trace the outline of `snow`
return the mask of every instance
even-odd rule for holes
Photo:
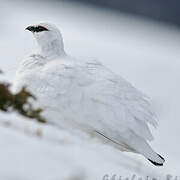
[[[31,34],[24,31],[25,27],[40,21],[47,21],[52,22],[62,29],[66,51],[75,56],[81,55],[87,57],[91,54],[115,72],[119,74],[129,81],[133,83],[133,85],[152,98],[155,111],[157,112],[159,120],[159,128],[153,132],[155,139],[151,144],[153,148],[165,157],[166,161],[165,166],[160,168],[154,167],[146,160],[141,156],[130,153],[123,153],[107,145],[100,144],[97,139],[92,139],[85,134],[78,132],[71,133],[56,128],[50,125],[44,125],[24,119],[16,114],[12,114],[8,115],[0,112],[0,179],[5,180],[37,180],[41,179],[46,180],[62,180],[101,179],[106,174],[111,175],[116,174],[122,178],[131,177],[136,173],[136,177],[144,177],[149,176],[163,180],[168,173],[179,178],[180,146],[177,142],[179,135],[179,127],[180,87],[178,83],[180,79],[180,55],[179,51],[180,43],[180,31],[175,27],[171,27],[142,19],[112,12],[107,10],[99,10],[94,7],[81,5],[77,3],[63,2],[55,2],[51,3],[44,1],[43,3],[34,1],[14,1],[1,1],[0,12],[1,17],[0,26],[1,39],[0,43],[1,55],[1,67],[6,73],[6,79],[12,81],[15,71],[20,60],[27,54],[35,49],[35,41],[32,40]]]
[[[140,156],[136,157],[125,154],[105,144],[100,144],[97,139],[93,139],[85,134],[78,132],[71,133],[46,124],[44,125],[23,118],[15,113],[11,114],[6,114],[1,112],[0,133],[1,140],[0,143],[1,148],[0,165],[0,176],[3,180],[16,179],[38,180],[41,179],[48,180],[53,179],[73,179],[77,178],[78,180],[83,179],[101,179],[106,174],[110,175],[115,174],[124,177],[131,177],[134,173],[138,177],[142,177],[146,176],[153,177],[164,178],[166,174],[153,167]]]

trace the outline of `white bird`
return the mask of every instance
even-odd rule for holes
[[[151,141],[153,137],[148,126],[149,125],[157,126],[155,115],[146,96],[133,87],[131,84],[119,76],[115,74],[96,60],[92,60],[78,59],[71,57],[65,53],[62,35],[57,27],[48,23],[39,23],[39,24],[27,27],[26,29],[32,32],[36,40],[39,47],[39,52],[36,54],[32,54],[24,59],[17,70],[14,88],[17,90],[25,85],[38,97],[42,107],[55,113],[55,118],[49,117],[48,120],[58,126],[65,128],[77,128],[97,136],[124,151],[129,151],[141,154],[149,160],[153,165],[162,166],[165,160],[151,148],[147,141]]]

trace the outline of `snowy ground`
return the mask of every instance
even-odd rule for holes
[[[97,140],[79,132],[75,132],[72,134],[49,125],[42,125],[22,118],[14,114],[8,115],[0,113],[2,119],[0,123],[0,134],[1,138],[0,145],[1,149],[0,164],[0,178],[4,180],[37,180],[41,179],[46,180],[82,180],[80,179],[96,180],[103,179],[103,176],[107,174],[110,176],[114,174],[123,178],[129,177],[130,178],[136,174],[136,178],[148,176],[152,178],[165,179],[166,175],[165,171],[161,168],[152,167],[152,165],[140,156],[136,156],[129,154],[122,153],[105,144],[101,144]]]
[[[20,60],[28,53],[32,52],[35,48],[35,44],[30,33],[24,31],[26,26],[41,21],[47,21],[52,22],[60,27],[63,34],[66,51],[70,54],[75,56],[96,57],[107,66],[131,82],[136,87],[148,95],[152,98],[154,107],[159,117],[159,127],[157,131],[153,131],[155,139],[151,146],[166,158],[166,163],[164,167],[158,168],[154,167],[142,157],[134,154],[121,153],[115,149],[99,143],[94,139],[90,139],[84,135],[80,136],[61,131],[49,125],[43,125],[25,120],[13,114],[9,117],[1,113],[0,126],[0,179],[5,180],[60,180],[71,179],[73,176],[76,180],[87,179],[102,179],[103,175],[108,174],[110,175],[115,174],[123,178],[130,177],[135,174],[139,177],[145,177],[149,175],[156,178],[164,178],[168,174],[180,177],[179,169],[180,155],[179,157],[180,147],[178,142],[180,122],[179,123],[180,91],[180,87],[179,83],[180,79],[180,33],[179,29],[139,19],[121,14],[117,14],[110,11],[99,10],[93,7],[87,7],[76,4],[57,2],[49,3],[45,1],[41,2],[31,1],[0,1],[0,47],[1,51],[0,58],[1,63],[0,68],[6,71],[6,78],[12,82],[15,71]]]

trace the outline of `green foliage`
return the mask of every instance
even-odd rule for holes
[[[36,100],[35,96],[30,93],[25,87],[21,89],[18,93],[12,93],[10,89],[10,84],[2,82],[0,82],[0,110],[5,112],[9,112],[16,111],[20,114],[24,116],[32,119],[36,119],[38,121],[42,123],[44,123],[46,122],[44,118],[41,115],[42,109],[38,108],[37,109],[33,108],[32,104],[28,101],[30,97],[31,98],[35,100]],[[0,73],[2,74],[2,72],[0,69]]]

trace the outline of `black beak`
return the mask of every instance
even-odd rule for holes
[[[36,32],[49,31],[48,29],[40,25],[38,26],[29,26],[25,29],[28,30],[32,32]]]
[[[35,32],[36,31],[36,27],[32,26],[28,26],[25,30],[30,30],[28,31]]]

